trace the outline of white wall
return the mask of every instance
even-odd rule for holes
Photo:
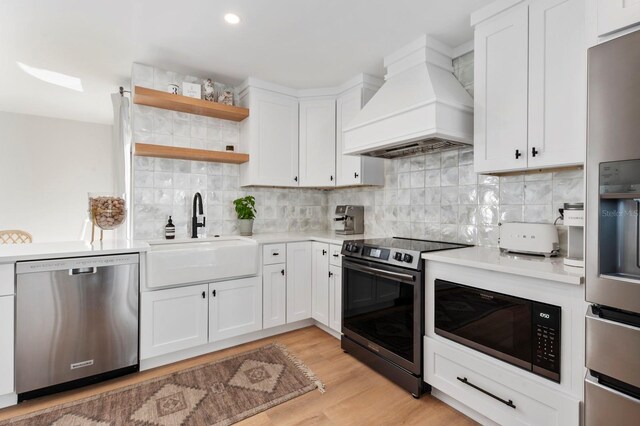
[[[87,192],[111,192],[113,187],[112,162],[112,126],[5,112],[0,112],[0,229],[21,229],[30,232],[36,242],[78,240],[87,214]]]

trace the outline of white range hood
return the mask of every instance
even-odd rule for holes
[[[451,48],[426,35],[383,59],[386,70],[385,83],[352,121],[343,130],[344,154],[392,158],[412,155],[423,152],[435,152],[473,144],[473,100],[453,74]]]

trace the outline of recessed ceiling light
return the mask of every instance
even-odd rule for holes
[[[239,23],[240,21],[240,17],[237,15],[233,13],[229,13],[225,14],[224,18],[227,23],[234,25]]]
[[[79,78],[56,72],[50,70],[37,68],[29,66],[17,61],[17,65],[26,73],[42,81],[80,92],[83,92],[82,82]]]

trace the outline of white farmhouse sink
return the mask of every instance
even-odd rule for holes
[[[259,264],[259,252],[257,242],[240,237],[219,237],[214,239],[169,241],[149,241],[151,248],[147,255],[147,286],[153,288],[200,282],[207,282],[253,275],[258,274]]]

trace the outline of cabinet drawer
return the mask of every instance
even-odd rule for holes
[[[425,370],[426,381],[436,388],[499,424],[572,425],[579,425],[579,400],[570,398],[566,395],[514,374],[462,352],[438,341],[425,337]]]
[[[5,264],[0,266],[0,296],[11,295],[15,294],[15,288],[14,284],[15,278],[14,268],[14,264]]]
[[[266,265],[282,263],[286,261],[286,246],[284,243],[278,244],[270,244],[264,245],[263,250],[263,264]]]
[[[330,259],[329,257],[330,265],[341,267],[342,263],[342,259],[341,250],[342,246],[333,244],[331,245],[330,246]]]

